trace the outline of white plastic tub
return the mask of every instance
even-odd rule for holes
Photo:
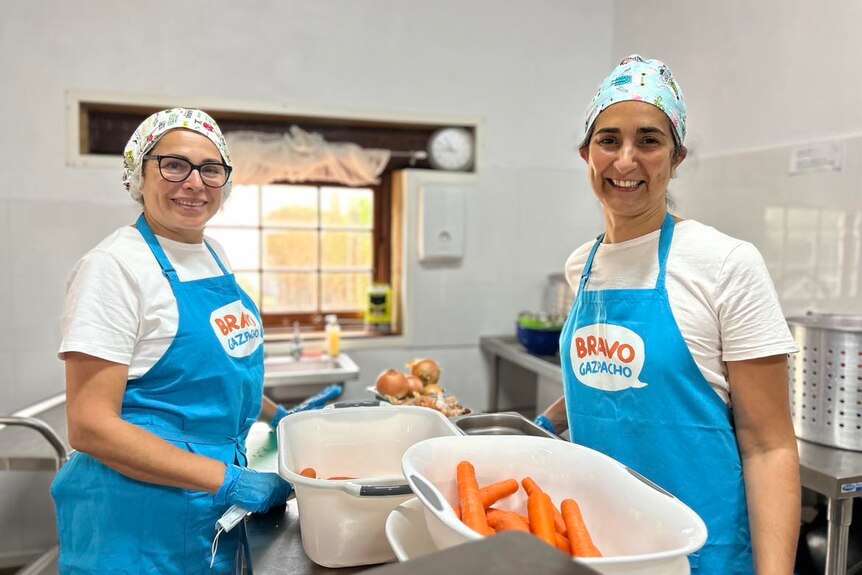
[[[436,547],[442,549],[483,537],[459,521],[451,508],[457,501],[456,468],[458,461],[467,460],[474,465],[479,485],[510,478],[520,481],[525,477],[532,477],[557,505],[565,498],[574,498],[578,503],[595,543],[604,557],[577,559],[601,573],[611,575],[665,575],[689,572],[686,556],[701,548],[707,537],[706,526],[696,513],[677,499],[643,481],[620,463],[592,449],[556,439],[525,436],[463,436],[431,439],[415,444],[405,452],[402,464],[405,476],[424,507],[427,528]],[[526,513],[526,495],[522,488],[515,494],[502,500],[494,506]]]
[[[384,533],[385,520],[390,512],[413,495],[402,474],[401,464],[404,451],[417,442],[434,437],[458,435],[458,429],[438,411],[420,407],[349,407],[296,413],[284,418],[278,425],[279,474],[295,486],[303,548],[313,562],[326,567],[343,567],[379,563],[396,559]],[[317,480],[301,476],[299,471],[312,466],[318,474]],[[333,476],[345,476],[357,478],[348,480],[327,480]]]

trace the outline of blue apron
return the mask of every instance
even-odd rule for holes
[[[693,573],[704,575],[739,575],[753,573],[750,536],[741,462],[730,411],[704,378],[691,355],[672,314],[665,285],[667,260],[674,229],[673,217],[668,213],[660,230],[658,253],[659,271],[654,289],[614,289],[590,291],[586,289],[595,254],[605,236],[598,236],[585,264],[575,302],[561,335],[561,357],[566,406],[572,441],[605,453],[662,486],[694,510],[704,521],[709,532],[705,547],[688,557]]]
[[[177,333],[167,351],[144,376],[128,381],[122,404],[122,418],[143,428],[182,449],[227,463],[246,465],[245,439],[261,407],[263,385],[263,334],[259,314],[252,300],[239,288],[233,275],[228,273],[211,247],[206,245],[224,275],[203,279],[181,282],[142,214],[135,223],[166,276],[177,302],[179,318]],[[220,536],[215,564],[210,568],[210,552],[215,523],[228,506],[214,506],[211,493],[158,485],[134,480],[108,467],[86,453],[78,452],[63,466],[51,486],[56,508],[60,549],[59,565],[61,573],[164,574],[217,574],[233,572],[240,528]]]

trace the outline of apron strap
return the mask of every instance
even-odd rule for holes
[[[666,269],[667,260],[674,231],[675,223],[672,215],[668,212],[665,217],[662,224],[660,234],[658,250],[658,256],[659,272],[657,277],[655,289],[664,291],[665,287]],[[578,294],[582,293],[588,281],[595,255],[605,236],[603,232],[597,237],[585,263],[580,280]]]
[[[656,282],[655,290],[665,291],[666,266],[671,243],[675,227],[675,223],[672,215],[668,212],[666,215],[661,228],[659,241],[658,254],[659,273]]]
[[[225,276],[226,275],[230,275],[220,260],[215,251],[208,242],[204,239],[204,243],[215,260],[217,264]]]
[[[602,232],[597,238],[589,254],[584,266],[580,280],[578,294],[582,294],[587,283],[595,255],[605,236]]]
[[[135,223],[136,227],[145,240],[154,256],[157,260],[162,270],[163,275],[167,277],[171,282],[178,281],[178,277],[173,267],[151,229],[146,220],[142,212]]]
[[[137,218],[135,226],[141,234],[150,248],[154,256],[157,260],[162,270],[164,276],[173,282],[178,281],[178,277],[174,268],[154,234],[146,220],[143,213]],[[220,269],[224,275],[230,275],[209,243],[204,240],[204,243]]]

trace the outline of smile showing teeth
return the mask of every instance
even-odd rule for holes
[[[642,180],[621,180],[611,179],[611,181],[615,186],[623,188],[635,188],[639,186],[642,182]]]
[[[174,198],[172,201],[182,206],[191,207],[199,207],[203,206],[206,202],[199,200],[190,200],[186,199]]]

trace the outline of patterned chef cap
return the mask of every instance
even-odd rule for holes
[[[123,159],[124,164],[123,177],[123,184],[137,202],[141,201],[140,187],[142,159],[155,145],[164,134],[171,130],[181,128],[192,130],[205,136],[214,143],[226,164],[231,165],[225,140],[216,122],[205,112],[196,109],[174,108],[155,113],[144,120],[133,133],[124,150]],[[228,186],[222,192],[229,192]]]
[[[589,134],[594,121],[601,111],[618,102],[632,100],[643,101],[654,105],[663,111],[669,118],[673,127],[675,140],[678,145],[684,144],[686,129],[686,108],[681,88],[675,80],[669,68],[662,61],[653,59],[645,60],[636,53],[624,59],[604,80],[599,90],[590,103],[586,114],[585,133]]]

